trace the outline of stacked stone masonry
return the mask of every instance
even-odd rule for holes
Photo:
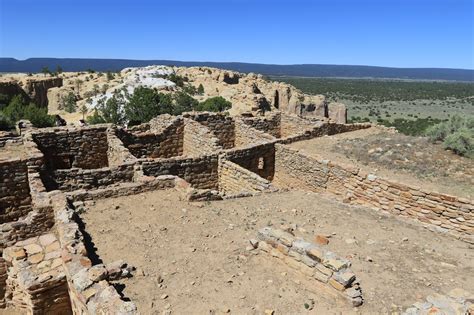
[[[285,231],[268,227],[259,230],[257,237],[259,242],[251,241],[253,245],[258,247],[261,251],[269,253],[272,256],[280,259],[291,267],[298,270],[320,282],[328,285],[340,292],[351,302],[353,306],[359,306],[363,304],[362,292],[355,274],[350,269],[351,263],[346,259],[339,257],[334,253],[322,247],[295,236]]]
[[[390,212],[394,214],[412,218],[435,227],[439,230],[449,232],[468,242],[474,243],[474,201],[441,193],[426,191],[420,188],[381,178],[371,174],[367,174],[360,170],[351,166],[337,164],[319,157],[320,158],[309,156],[280,144],[276,144],[276,174],[283,173],[292,176],[294,180],[298,180],[301,186],[314,191],[327,191],[347,201],[362,205],[367,205]]]
[[[238,165],[221,157],[219,160],[219,191],[227,196],[252,194],[256,193],[277,191],[272,185],[271,182]]]
[[[20,138],[4,133],[0,138],[0,256],[0,297],[0,308],[9,305],[31,313],[47,312],[84,314],[103,313],[133,314],[137,311],[134,303],[123,301],[107,277],[93,277],[106,266],[92,265],[76,206],[79,202],[160,189],[178,189],[189,201],[218,200],[276,191],[272,181],[282,173],[305,189],[330,192],[345,200],[386,210],[398,215],[408,216],[445,230],[453,232],[472,242],[474,233],[474,206],[472,201],[457,197],[439,194],[385,180],[349,167],[310,157],[288,148],[283,144],[370,127],[366,124],[341,125],[318,119],[308,119],[276,113],[255,117],[230,117],[222,114],[204,113],[186,113],[181,116],[162,115],[145,124],[128,129],[105,125],[78,128],[66,127],[27,130]],[[306,251],[305,242],[281,231],[263,229],[260,234],[260,249],[265,250],[306,272],[311,268],[311,275],[320,281],[344,292],[355,305],[362,302],[360,291],[349,269],[349,264],[321,248],[322,256],[315,256]],[[329,267],[327,259],[333,259],[343,267]],[[300,267],[313,259],[315,266]],[[308,248],[316,250],[315,244],[310,244]],[[284,243],[292,237],[291,243]]]

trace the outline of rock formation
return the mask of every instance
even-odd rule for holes
[[[47,98],[48,89],[62,86],[63,82],[62,78],[54,77],[40,77],[36,76],[31,78],[24,76],[12,79],[6,78],[0,82],[0,94],[5,94],[8,101],[16,95],[23,95],[28,100],[33,102],[39,106],[44,107],[48,106],[48,96]]]

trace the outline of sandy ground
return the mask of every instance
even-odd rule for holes
[[[6,144],[5,146],[1,147],[0,148],[0,161],[4,160],[25,158],[27,155],[27,151],[23,145],[11,144]]]
[[[356,166],[368,172],[390,180],[421,187],[427,190],[441,192],[468,198],[474,198],[474,160],[458,156],[451,152],[443,149],[440,145],[428,143],[427,138],[411,137],[395,133],[388,133],[381,128],[370,128],[357,131],[322,137],[294,143],[289,146],[311,155],[317,155],[332,161]]]
[[[134,300],[142,314],[157,314],[169,309],[174,314],[195,314],[231,312],[237,314],[261,314],[266,310],[275,310],[275,314],[346,314],[350,313],[379,314],[406,307],[434,292],[445,293],[458,286],[474,293],[474,252],[467,244],[446,236],[429,231],[417,225],[369,209],[342,204],[319,194],[297,191],[268,194],[256,197],[201,203],[191,203],[181,200],[175,189],[96,201],[82,217],[97,249],[97,254],[106,264],[121,258],[138,268],[136,276],[120,281],[124,296]],[[352,259],[353,270],[359,278],[366,303],[356,310],[323,289],[315,280],[310,280],[266,254],[246,250],[249,238],[255,238],[257,230],[267,225],[278,226],[282,224],[297,224],[297,234],[311,241],[317,233],[330,236],[329,248],[342,256]],[[308,312],[303,305],[312,299],[315,303],[314,309]]]

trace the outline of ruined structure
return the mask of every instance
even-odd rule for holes
[[[111,313],[130,314],[138,312],[133,301],[124,301],[109,281],[128,275],[133,271],[124,261],[105,266],[96,263],[91,255],[90,243],[79,217],[85,206],[84,201],[155,190],[176,188],[189,201],[225,199],[269,193],[285,187],[286,182],[298,183],[304,189],[327,192],[342,200],[353,203],[373,206],[401,216],[410,217],[432,226],[440,226],[448,232],[468,242],[474,242],[474,201],[444,194],[426,191],[366,174],[350,167],[312,158],[289,148],[285,144],[312,138],[372,127],[368,124],[342,124],[287,115],[277,110],[258,117],[236,117],[204,112],[192,112],[177,116],[162,115],[145,124],[128,129],[107,124],[80,128],[66,127],[28,130],[20,137],[6,135],[0,139],[0,254],[0,307],[13,307],[31,313],[61,313],[68,314]],[[315,265],[300,267],[313,274],[315,268],[323,272],[317,280],[326,283],[346,294],[354,305],[362,304],[360,291],[347,261],[325,251],[315,256],[317,248],[278,232],[263,229],[259,237],[261,250],[275,253],[270,246],[298,253],[288,257],[295,258],[299,267],[301,259]]]

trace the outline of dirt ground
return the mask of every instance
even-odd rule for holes
[[[5,146],[1,147],[0,148],[0,161],[4,160],[25,158],[27,156],[27,152],[23,145],[11,144],[6,144]]]
[[[181,199],[177,191],[172,189],[98,201],[81,215],[96,247],[98,256],[106,263],[122,259],[138,268],[135,276],[117,284],[125,296],[134,301],[142,314],[157,314],[169,309],[173,314],[217,314],[229,311],[235,314],[262,314],[266,310],[274,310],[276,314],[346,314],[350,313],[377,314],[403,309],[435,292],[446,293],[457,286],[474,293],[474,250],[464,243],[447,236],[428,231],[420,226],[368,209],[339,203],[321,194],[298,191],[274,193],[255,197],[200,203],[190,203]],[[360,281],[365,301],[364,305],[357,309],[350,307],[346,301],[337,298],[317,283],[266,254],[247,250],[249,239],[255,238],[258,230],[267,225],[297,224],[297,235],[312,240],[317,233],[330,236],[329,249],[352,260],[352,268]],[[304,304],[311,300],[315,302],[313,311],[307,310]]]
[[[335,162],[356,165],[366,171],[380,176],[387,179],[421,187],[427,190],[441,192],[468,198],[474,198],[474,160],[462,157],[443,149],[440,145],[430,143],[426,137],[412,137],[397,133],[390,133],[381,128],[374,128],[367,129],[316,138],[291,144],[290,146],[312,155],[316,154]]]

